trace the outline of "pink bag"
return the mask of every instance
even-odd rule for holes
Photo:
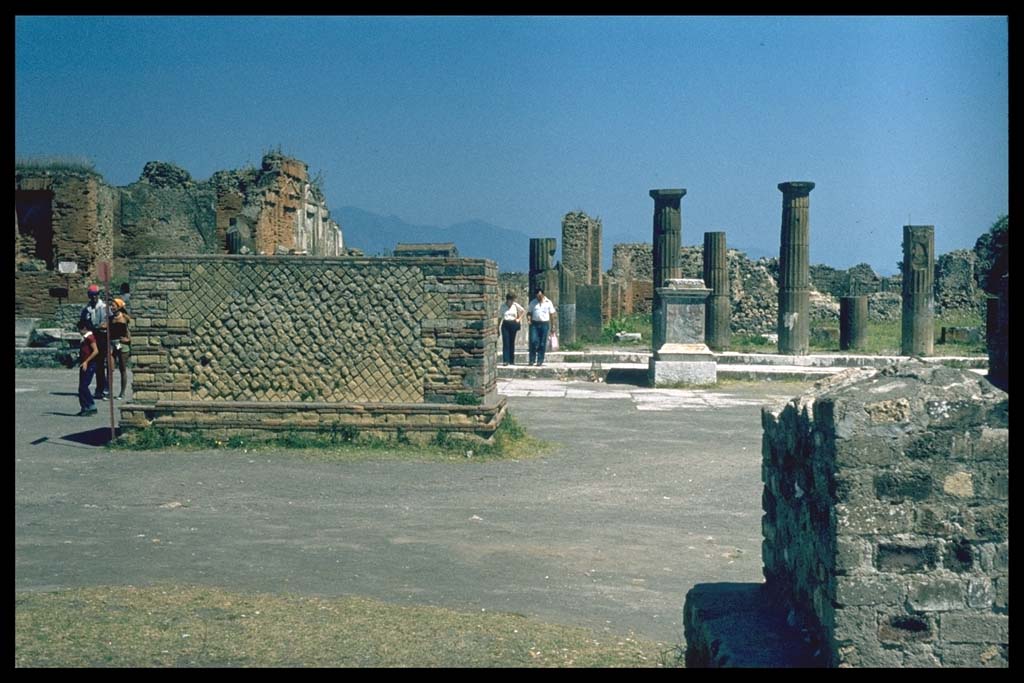
[[[556,333],[552,332],[549,336],[549,346],[551,351],[558,351],[559,345],[558,339]]]

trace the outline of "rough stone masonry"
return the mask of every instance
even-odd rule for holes
[[[832,666],[1008,667],[1008,395],[971,372],[911,360],[891,368],[850,370],[776,411],[763,411],[763,559],[767,587],[788,610],[789,621],[803,626]]]
[[[156,426],[207,430],[222,434],[255,434],[281,430],[322,431],[353,430],[375,436],[418,436],[427,440],[443,430],[490,438],[505,413],[505,402],[496,393],[496,360],[492,352],[498,332],[493,313],[498,308],[497,269],[492,261],[457,258],[351,258],[197,256],[177,258],[144,258],[133,261],[133,311],[134,399],[122,409],[122,424],[129,428]]]

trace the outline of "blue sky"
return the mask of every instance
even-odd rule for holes
[[[175,162],[201,180],[218,170],[257,164],[264,151],[278,147],[323,173],[329,207],[350,205],[420,224],[445,225],[478,218],[534,236],[560,236],[560,217],[577,209],[602,217],[606,253],[613,243],[651,240],[652,188],[683,187],[683,244],[701,244],[704,231],[725,230],[729,245],[777,255],[781,217],[780,181],[811,180],[818,185],[811,195],[811,261],[844,267],[867,261],[880,272],[891,273],[900,257],[903,224],[934,224],[938,253],[969,247],[1008,206],[1008,37],[1005,17],[18,17],[15,24],[15,112],[17,157],[84,156],[115,186],[133,182],[150,159]]]

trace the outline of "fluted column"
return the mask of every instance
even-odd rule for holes
[[[652,309],[652,338],[653,348],[658,349],[665,340],[659,338],[659,330],[664,330],[664,326],[658,317],[662,315],[659,288],[666,286],[667,281],[681,278],[680,254],[681,242],[681,215],[680,206],[682,197],[687,193],[686,189],[652,189],[649,193],[655,202],[653,221],[653,283],[654,297]]]
[[[783,196],[779,272],[778,343],[779,354],[807,355],[809,347],[809,194],[815,187],[814,182],[787,182],[777,185]]]
[[[655,200],[653,223],[653,280],[655,289],[665,286],[667,279],[680,279],[681,217],[680,206],[682,197],[687,193],[686,189],[651,189],[649,195]]]
[[[554,255],[557,249],[557,238],[531,238],[529,244],[529,299],[533,298],[537,288],[541,287],[548,295],[549,283],[546,272],[554,268]]]
[[[704,232],[703,275],[705,284],[711,291],[705,311],[706,319],[705,325],[707,346],[716,351],[724,351],[729,349],[731,340],[731,306],[726,241],[726,232]]]
[[[868,296],[848,296],[840,298],[840,350],[863,350],[866,345],[866,337],[868,317]]]
[[[917,226],[905,225],[903,239],[902,330],[901,353],[909,356],[932,355],[934,346],[934,270],[935,264],[934,241],[934,226]]]

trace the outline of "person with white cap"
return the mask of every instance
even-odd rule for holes
[[[92,284],[86,289],[89,301],[81,310],[80,319],[87,322],[94,334],[99,354],[96,360],[96,385],[94,398],[98,400],[105,400],[110,393],[106,385],[106,361],[108,337],[107,332],[107,308],[100,296],[100,290],[97,284]]]

